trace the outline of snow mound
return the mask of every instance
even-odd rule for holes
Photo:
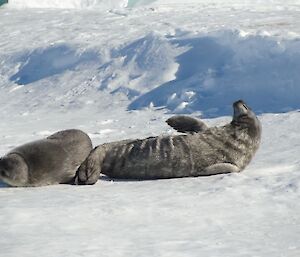
[[[157,86],[163,83],[171,80],[175,78],[174,74],[179,66],[174,61],[174,57],[177,53],[164,38],[158,34],[151,33],[143,37],[111,51],[111,55],[108,62],[101,66],[100,71],[101,82],[100,83],[100,89],[108,89],[113,93],[118,92],[122,92],[128,95],[130,98],[153,89]]]
[[[39,48],[31,52],[27,52],[18,57],[16,61],[22,63],[17,73],[13,75],[10,79],[16,83],[20,85],[26,85],[37,81],[49,77],[62,73],[68,70],[75,70],[77,66],[83,65],[87,65],[91,63],[99,61],[99,57],[96,53],[92,51],[78,52],[74,49],[67,45],[61,44],[63,45],[57,45],[51,46],[47,48]]]
[[[164,39],[173,47],[187,49],[175,58],[175,62],[179,65],[175,75],[176,79],[167,82],[140,96],[129,105],[129,110],[138,109],[150,106],[163,106],[176,113],[191,113],[195,111],[201,111],[207,116],[217,116],[231,113],[230,103],[237,99],[243,99],[258,112],[283,112],[300,108],[300,87],[298,82],[300,78],[300,40],[278,40],[274,38],[256,35],[242,36],[240,32],[230,31],[221,31],[219,32],[205,35],[170,37]]]
[[[113,95],[127,102],[128,110],[137,110],[150,107],[163,107],[174,113],[187,113],[200,112],[206,117],[213,117],[231,114],[232,110],[231,103],[238,99],[243,99],[258,113],[272,112],[277,113],[300,109],[300,87],[298,81],[300,81],[300,41],[296,39],[280,40],[274,37],[257,35],[246,35],[241,31],[220,31],[206,34],[192,34],[178,31],[173,35],[162,35],[152,32],[142,37],[130,40],[125,44],[121,42],[119,46],[100,45],[95,48],[88,48],[84,45],[56,44],[15,53],[9,57],[3,56],[5,67],[9,82],[4,84],[11,96],[4,99],[9,105],[16,104],[20,101],[40,107],[51,102],[55,106],[63,106],[70,105],[77,108],[86,106],[102,97],[103,93]],[[37,103],[27,101],[28,91],[37,98]],[[47,102],[39,100],[46,97],[51,99]],[[85,100],[78,100],[79,93]]]

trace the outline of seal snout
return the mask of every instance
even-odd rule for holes
[[[241,99],[233,103],[233,107],[243,106],[244,108],[248,109],[248,108],[245,102]]]
[[[233,103],[234,113],[234,117],[236,118],[243,115],[247,115],[249,110],[250,110],[250,109],[243,100],[239,100]]]

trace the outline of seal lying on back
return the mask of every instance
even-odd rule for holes
[[[166,121],[180,131],[192,132],[194,127],[197,133],[182,135],[152,137],[140,140],[128,140],[100,145],[93,150],[77,171],[75,182],[77,184],[94,184],[99,179],[100,172],[112,178],[125,179],[160,179],[211,175],[224,173],[239,172],[243,170],[251,160],[259,146],[261,135],[261,128],[259,120],[247,105],[241,100],[233,104],[234,112],[232,122],[224,126],[208,128],[200,121],[190,118],[186,120],[190,125],[185,124],[183,117]],[[194,126],[196,122],[198,125]]]
[[[0,159],[0,180],[12,186],[24,187],[27,186],[41,186],[62,183],[72,183],[78,167],[86,158],[92,149],[92,144],[88,135],[79,130],[72,129],[58,132],[44,139],[25,144],[10,151],[7,155]]]

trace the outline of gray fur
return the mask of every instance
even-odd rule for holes
[[[198,119],[183,115],[177,115],[179,116],[174,116],[170,118],[166,121],[167,124],[179,132],[188,133],[197,133],[202,132],[208,129],[207,125],[202,121]]]
[[[0,180],[10,185],[19,187],[32,186],[41,186],[62,183],[72,183],[78,167],[86,158],[92,149],[92,144],[90,139],[87,134],[79,130],[72,129],[58,132],[44,139],[31,142],[18,147],[9,152],[7,155],[0,159]]]
[[[211,175],[223,173],[238,172],[242,171],[248,164],[254,155],[260,144],[261,130],[260,122],[248,106],[241,100],[233,103],[234,113],[232,122],[224,126],[218,127],[214,127],[207,129],[201,133],[197,133],[185,135],[165,136],[152,137],[140,140],[131,140],[105,144],[101,145],[94,149],[77,171],[76,184],[94,184],[99,179],[100,172],[112,178],[125,179],[159,179]]]

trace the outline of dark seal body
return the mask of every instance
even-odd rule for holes
[[[74,178],[76,171],[79,166],[86,158],[92,149],[92,144],[88,135],[79,130],[72,129],[58,132],[44,139],[31,142],[15,148],[0,160],[0,171],[2,170],[0,177],[4,182],[13,186],[40,186],[63,183],[71,183]]]
[[[153,137],[140,140],[133,140],[104,144],[99,146],[93,150],[87,159],[80,167],[77,174],[77,180],[78,184],[92,184],[96,182],[100,173],[102,173],[112,178],[125,179],[159,179],[211,175],[223,173],[239,172],[247,166],[254,155],[259,146],[261,134],[261,130],[260,123],[254,114],[241,100],[234,104],[234,116],[231,123],[221,127],[208,128],[200,133],[195,133],[186,135],[164,136]]]

